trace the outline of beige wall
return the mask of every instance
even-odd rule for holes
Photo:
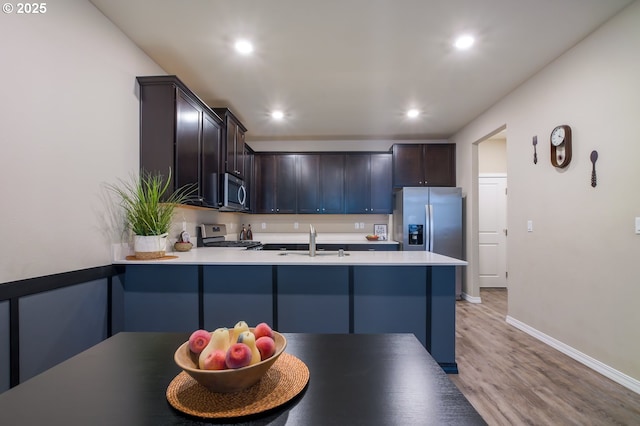
[[[457,143],[458,161],[458,183],[464,187],[472,214],[468,214],[468,258],[471,263],[465,291],[472,296],[478,297],[477,266],[477,142],[506,125],[508,136],[507,153],[509,184],[508,216],[509,230],[508,270],[509,274],[509,317],[634,379],[637,387],[640,379],[640,308],[640,235],[634,235],[634,218],[640,215],[640,198],[638,194],[640,146],[640,56],[637,49],[640,36],[640,2],[636,2],[472,122],[451,139]],[[569,124],[573,131],[573,160],[565,170],[552,168],[549,158],[549,133],[558,124]],[[594,148],[601,154],[597,164],[598,185],[595,189],[590,186],[591,163],[588,156]],[[538,165],[532,163],[533,150],[531,142],[534,135],[538,136]],[[527,233],[527,220],[533,220],[533,233]]]
[[[507,174],[506,140],[504,135],[497,138],[491,138],[482,142],[478,146],[478,156],[479,174]]]
[[[0,213],[0,282],[4,282],[110,264],[111,258],[109,246],[114,237],[111,215],[103,198],[102,184],[135,172],[139,163],[138,100],[135,93],[135,75],[164,73],[152,60],[136,47],[92,5],[84,0],[50,2],[46,14],[38,16],[3,14],[0,19],[2,99],[0,103],[0,126],[2,134],[2,154],[0,158],[0,198],[2,202]]]

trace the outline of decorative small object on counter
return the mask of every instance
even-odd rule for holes
[[[194,185],[179,188],[169,194],[172,181],[170,168],[166,179],[161,173],[152,173],[141,170],[138,177],[134,176],[128,181],[120,181],[120,185],[107,185],[107,188],[120,197],[120,204],[124,210],[128,225],[134,234],[134,249],[136,258],[145,260],[165,257],[167,238],[173,215],[176,206],[188,200],[189,195],[195,191]]]
[[[387,240],[387,224],[375,224],[374,227],[374,235],[378,237],[377,239],[381,241]]]
[[[253,237],[251,228],[251,224],[248,224],[247,235],[246,233],[247,240],[253,240]]]
[[[247,232],[246,228],[244,224],[242,224],[242,228],[240,233],[239,236],[239,240],[247,240]]]
[[[182,231],[177,242],[174,245],[174,249],[179,252],[186,252],[190,250],[193,246],[193,245],[190,240],[190,236],[188,232],[186,231]]]

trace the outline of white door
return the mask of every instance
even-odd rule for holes
[[[506,218],[507,180],[506,176],[479,176],[479,287],[507,287],[506,251],[507,237],[507,229]]]

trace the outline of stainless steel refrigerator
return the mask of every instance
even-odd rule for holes
[[[429,251],[459,259],[463,259],[463,206],[461,189],[449,187],[406,187],[394,192],[393,229],[394,240],[400,242],[400,250],[407,251]],[[461,296],[462,271],[460,267],[456,267],[456,296],[459,300]]]

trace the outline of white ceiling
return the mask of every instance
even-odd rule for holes
[[[89,0],[169,74],[175,74],[209,105],[230,107],[248,129],[247,140],[358,139],[428,139],[449,137],[554,59],[573,46],[634,0]],[[476,45],[470,51],[457,51],[452,46],[453,39],[462,32],[474,34]],[[239,37],[251,39],[256,47],[252,56],[244,57],[233,52],[233,42]],[[267,114],[274,108],[284,109],[286,116],[282,122],[273,122]],[[404,113],[411,106],[423,111],[416,121],[405,118]]]

